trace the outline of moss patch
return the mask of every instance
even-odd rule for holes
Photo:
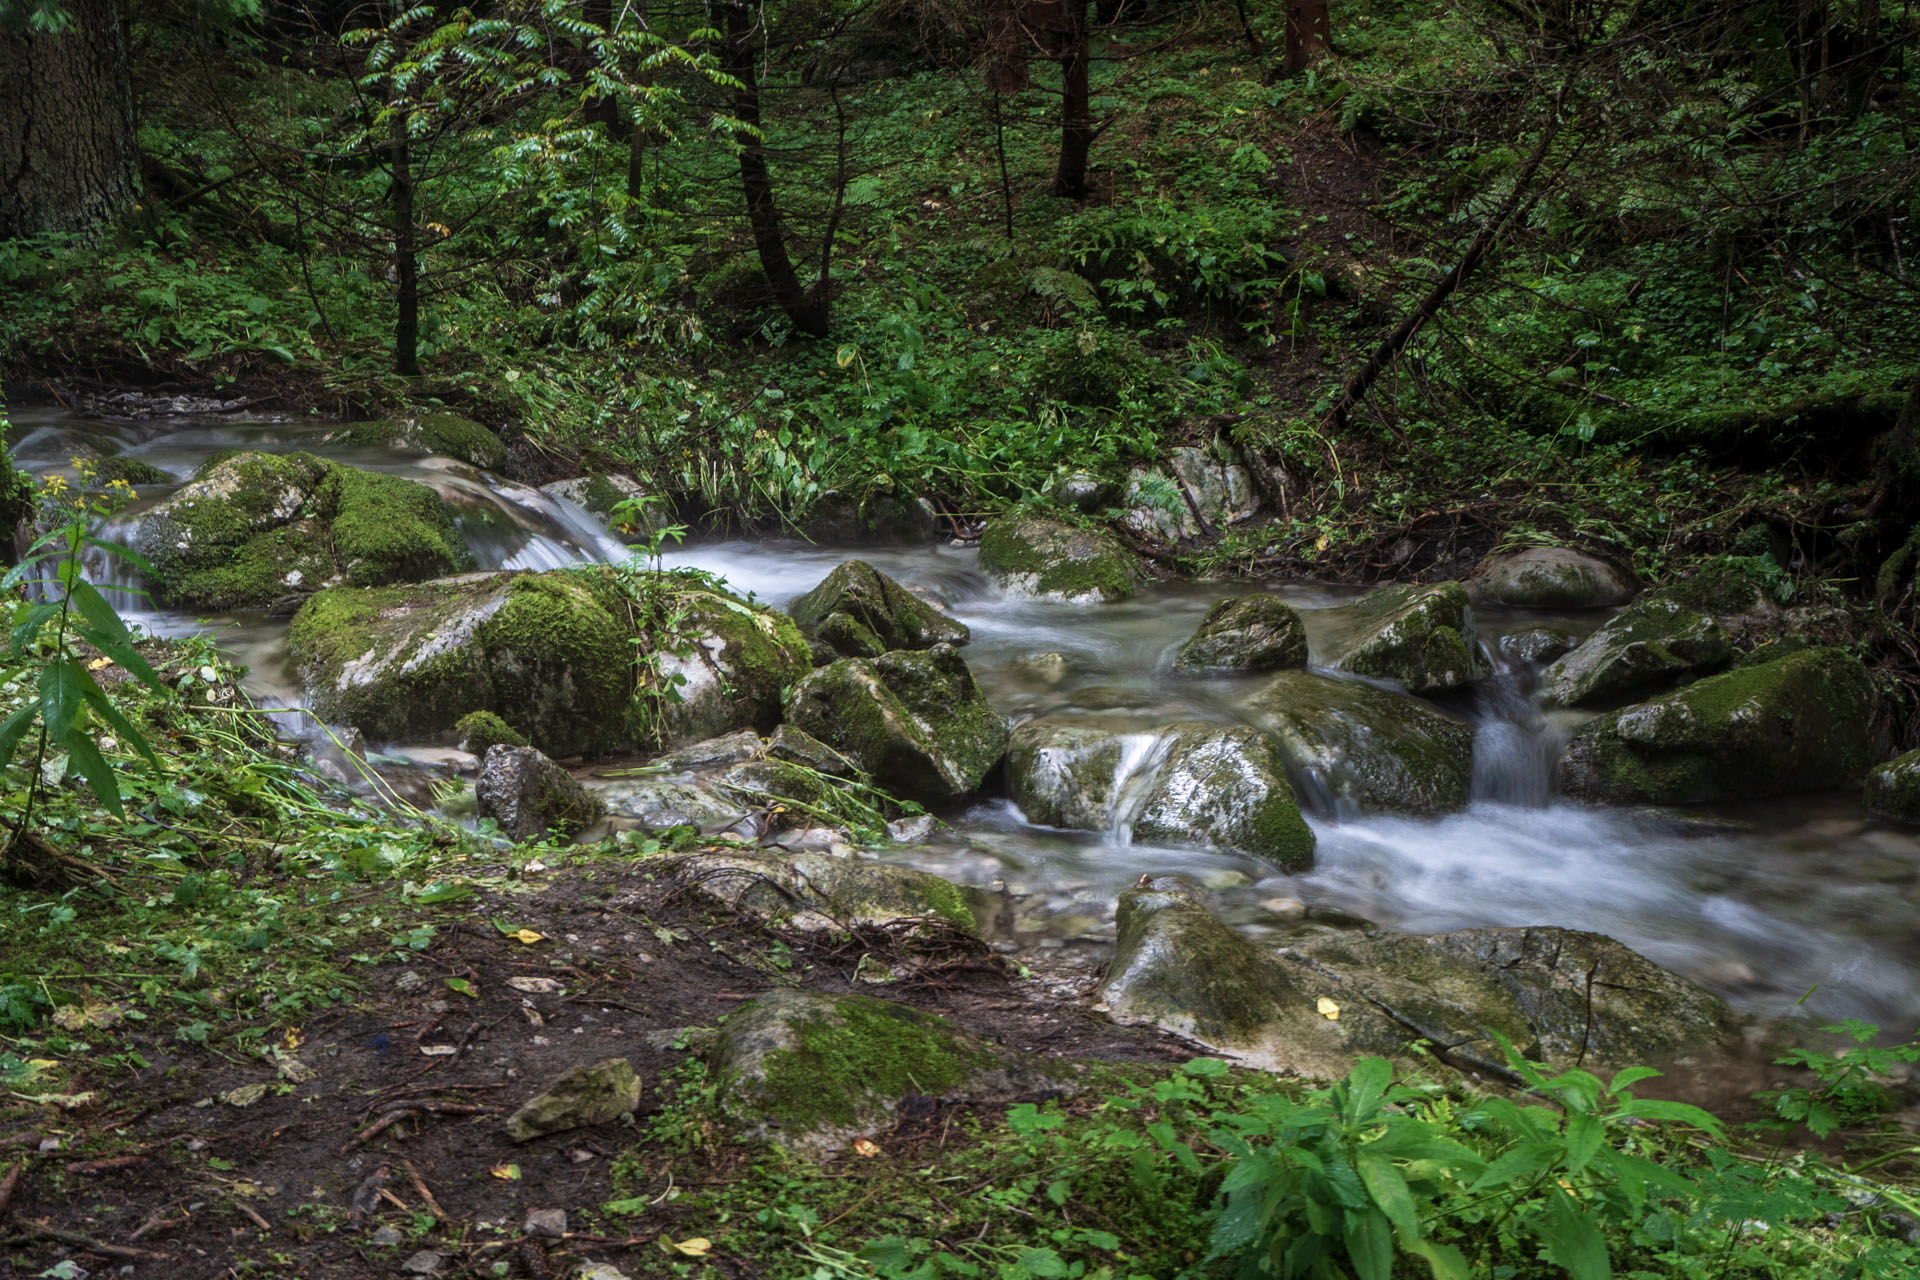
[[[943,1020],[907,1007],[867,997],[839,997],[834,1014],[806,1019],[797,1025],[798,1047],[769,1055],[765,1063],[765,1098],[769,1116],[787,1130],[804,1131],[827,1125],[853,1125],[871,1113],[875,1100],[900,1098],[912,1093],[935,1094],[963,1083],[975,1070],[992,1065],[991,1057],[969,1047]]]
[[[1077,527],[1046,516],[1017,511],[996,518],[980,538],[980,567],[1003,586],[1022,593],[1077,602],[1111,602],[1130,598],[1137,588],[1138,570],[1134,557],[1106,531]]]
[[[445,410],[435,410],[416,415],[351,423],[334,433],[331,438],[368,448],[409,447],[454,458],[484,469],[497,469],[507,461],[507,449],[491,431],[480,423]]]
[[[454,726],[462,750],[481,756],[493,745],[527,746],[527,739],[499,716],[489,711],[476,711],[463,716]]]

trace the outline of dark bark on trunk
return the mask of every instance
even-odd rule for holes
[[[404,113],[396,113],[393,121],[389,153],[392,183],[391,195],[397,289],[394,364],[397,375],[411,377],[419,374],[417,354],[419,325],[418,265],[411,155]]]
[[[1329,51],[1330,35],[1329,0],[1287,0],[1284,45],[1284,71],[1290,75],[1296,74]]]
[[[772,177],[760,139],[749,138],[740,152],[739,165],[749,221],[759,261],[779,304],[798,330],[811,336],[824,338],[830,329],[830,298],[826,273],[811,289],[802,285],[786,246],[784,220],[777,203]],[[732,94],[732,115],[757,131],[762,124],[758,78],[757,11],[741,3],[720,4],[724,22],[723,69],[741,85]]]
[[[62,35],[0,33],[0,240],[52,232],[92,232],[108,228],[132,209],[140,191],[131,88],[121,25],[113,0],[65,0],[74,25]]]
[[[1087,179],[1089,155],[1096,133],[1090,103],[1090,53],[1086,0],[1062,0],[1061,13],[1063,18],[1059,59],[1063,74],[1062,133],[1058,165],[1053,185],[1056,194],[1075,200],[1084,200],[1088,194]]]

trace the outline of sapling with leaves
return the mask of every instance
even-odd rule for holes
[[[114,663],[151,689],[164,689],[159,676],[137,649],[135,637],[112,604],[86,576],[85,553],[94,549],[118,557],[144,572],[151,570],[137,554],[90,533],[93,522],[133,496],[125,480],[114,480],[99,498],[72,491],[64,476],[53,475],[41,483],[42,506],[65,513],[63,523],[33,542],[24,558],[0,580],[0,590],[13,596],[9,649],[10,666],[38,671],[33,692],[0,725],[0,769],[10,765],[23,744],[30,742],[26,799],[19,814],[6,820],[0,866],[19,860],[15,846],[29,835],[33,817],[48,779],[50,759],[63,755],[67,767],[84,779],[102,805],[116,816],[124,816],[114,767],[104,755],[96,736],[103,727],[157,768],[158,763],[144,734],[115,705],[93,674]],[[74,461],[84,483],[92,468],[83,460]]]

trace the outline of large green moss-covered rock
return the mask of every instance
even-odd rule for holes
[[[833,1154],[857,1137],[884,1132],[902,1101],[911,1095],[982,1101],[1013,1096],[1045,1082],[1033,1066],[959,1029],[944,1018],[889,1001],[784,988],[768,993],[729,1016],[719,1031],[711,1058],[720,1114],[750,1140],[767,1142],[816,1159]]]
[[[1604,715],[1582,728],[1568,745],[1560,766],[1567,793],[1593,802],[1677,804],[1760,797],[1858,784],[1870,763],[1869,727],[1874,695],[1868,673],[1858,660],[1837,649],[1814,649],[1707,678],[1662,697]]]
[[[1179,649],[1173,665],[1176,673],[1196,675],[1218,672],[1260,672],[1307,665],[1308,645],[1305,630],[1297,612],[1270,594],[1221,599],[1210,608],[1197,632]]]
[[[156,602],[168,608],[215,610],[261,607],[288,596],[309,593],[330,585],[373,586],[438,577],[465,567],[470,560],[447,507],[430,488],[407,479],[344,466],[307,454],[239,453],[216,462],[142,518],[130,545],[154,567],[150,588]]]
[[[307,602],[293,621],[289,647],[317,715],[358,727],[375,740],[416,739],[444,732],[472,710],[494,711],[506,718],[536,746],[553,756],[657,748],[747,727],[770,728],[777,719],[781,690],[807,668],[805,642],[785,616],[665,576],[654,580],[656,612],[640,609],[613,569],[596,568],[538,573],[481,574],[398,587],[329,590]],[[660,653],[653,684],[678,680],[678,703],[664,696],[636,699],[635,650],[641,644]],[[646,618],[676,617],[672,633]]]
[[[786,703],[787,720],[855,762],[883,789],[902,798],[931,802],[949,801],[973,792],[1005,753],[1009,734],[1004,720],[988,703],[960,655],[948,645],[924,651],[891,651],[870,659],[842,659],[813,672],[795,686]]]
[[[1418,694],[1442,692],[1467,686],[1485,674],[1478,657],[1467,593],[1457,581],[1428,585],[1405,584],[1379,588],[1339,610],[1340,624],[1348,637],[1339,649],[1333,664],[1356,674],[1393,681]]]
[[[1683,678],[1724,666],[1734,652],[1728,633],[1715,618],[1664,594],[1650,595],[1626,608],[1582,643],[1548,667],[1542,675],[1541,697],[1545,705],[1575,707],[1603,705],[1663,688]]]
[[[496,470],[507,462],[507,449],[494,433],[480,423],[445,410],[434,410],[413,415],[351,423],[331,433],[327,438],[369,448],[403,448],[450,457],[487,470]]]
[[[1073,721],[1038,720],[1016,728],[1008,752],[1008,778],[1013,798],[1032,822],[1074,829],[1105,830],[1123,823],[1136,841],[1234,850],[1267,859],[1290,873],[1311,867],[1314,838],[1299,812],[1277,744],[1256,729],[1188,721],[1143,733],[1120,733]]]
[[[1303,671],[1280,672],[1243,704],[1246,717],[1278,739],[1296,778],[1311,787],[1305,797],[1344,812],[1434,814],[1463,809],[1469,800],[1474,734],[1472,726],[1423,702],[1359,681],[1334,679]]]
[[[1874,815],[1909,823],[1920,823],[1920,749],[1874,767],[1866,777],[1863,796],[1865,807]]]
[[[1264,1066],[1324,1077],[1340,1075],[1359,1055],[1401,1055],[1417,1039],[1440,1046],[1440,1061],[1500,1078],[1506,1069],[1496,1032],[1531,1059],[1562,1067],[1608,1068],[1671,1059],[1723,1043],[1733,1022],[1723,1002],[1604,936],[1561,929],[1478,929],[1438,935],[1394,935],[1341,930],[1273,952],[1220,923],[1184,882],[1166,877],[1123,893],[1118,909],[1116,953],[1100,995],[1117,1017],[1154,1023]]]
[[[995,518],[980,539],[980,566],[985,573],[1005,589],[1020,594],[1075,603],[1103,603],[1129,599],[1136,591],[1139,574],[1135,557],[1110,534],[1029,512],[1011,512]]]
[[[935,644],[965,645],[970,638],[967,626],[950,618],[865,561],[850,560],[836,567],[822,582],[790,604],[788,611],[804,633],[815,637],[842,657],[873,657],[890,650],[931,648]]]
[[[1465,585],[1472,598],[1519,608],[1546,610],[1578,610],[1612,607],[1626,603],[1638,593],[1639,587],[1630,574],[1611,561],[1568,547],[1533,547],[1489,556],[1478,565]]]

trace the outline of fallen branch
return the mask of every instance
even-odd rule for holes
[[[31,1221],[23,1228],[28,1234],[67,1243],[91,1252],[131,1261],[164,1261],[168,1255],[131,1247],[105,1243],[83,1235],[57,1227],[46,1221]]]
[[[4,1177],[0,1177],[0,1221],[4,1221],[12,1197],[21,1181],[25,1167],[25,1161],[16,1161]]]

